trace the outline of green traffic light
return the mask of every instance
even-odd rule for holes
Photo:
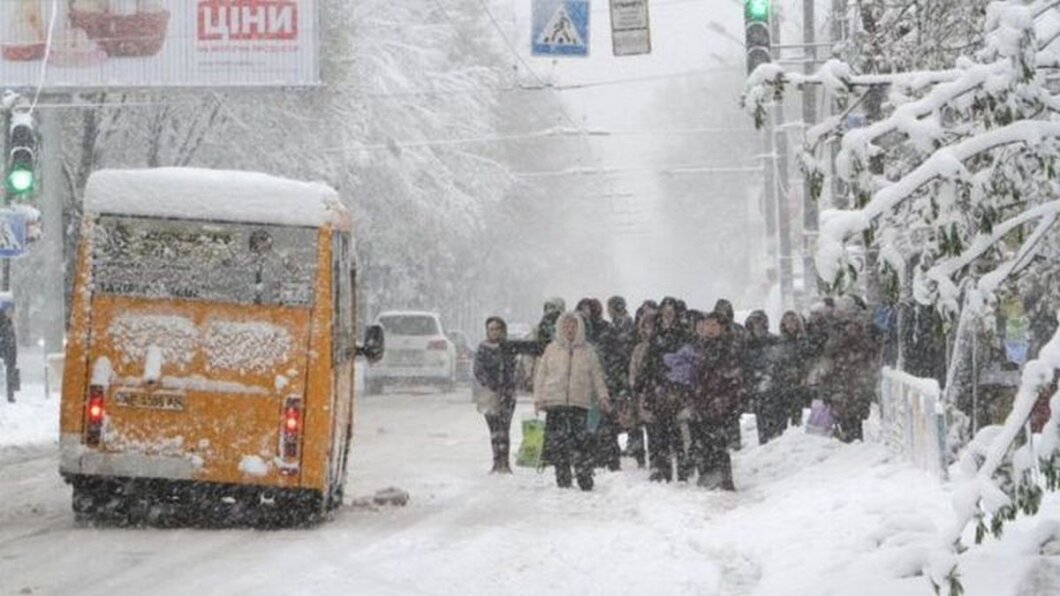
[[[34,173],[30,170],[22,168],[17,168],[10,171],[7,175],[6,180],[7,186],[10,192],[17,195],[21,195],[33,190],[35,179]]]
[[[771,0],[745,0],[745,14],[748,20],[755,21],[766,21],[770,18]]]

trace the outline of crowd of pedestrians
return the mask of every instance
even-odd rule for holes
[[[594,468],[621,469],[621,456],[632,457],[639,467],[649,467],[651,481],[696,481],[700,486],[735,491],[731,452],[741,448],[740,416],[744,413],[756,414],[759,443],[766,443],[800,422],[814,399],[828,407],[835,422],[834,435],[845,441],[859,440],[874,395],[879,345],[866,305],[855,297],[824,301],[804,316],[793,311],[785,312],[774,335],[766,312],[756,309],[740,325],[728,300],[718,300],[710,312],[688,309],[683,301],[672,297],[642,303],[632,316],[622,296],[608,299],[605,319],[603,303],[593,298],[582,299],[571,312],[560,298],[545,302],[543,317],[530,340],[507,339],[505,322],[495,316],[487,320],[487,337],[476,353],[474,373],[479,388],[493,396],[485,413],[493,446],[494,472],[509,473],[510,430],[520,357],[533,358],[532,390],[535,410],[546,413],[543,462],[554,467],[557,485],[592,490]],[[621,434],[626,434],[624,454],[620,447]]]

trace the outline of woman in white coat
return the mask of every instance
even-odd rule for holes
[[[591,437],[587,427],[589,410],[595,407],[605,413],[610,412],[611,406],[602,366],[594,349],[586,341],[585,324],[576,313],[566,313],[558,319],[556,337],[547,347],[537,366],[534,379],[534,403],[537,410],[546,412],[545,451],[548,462],[555,467],[557,486],[566,488],[572,486],[572,464],[579,488],[588,492],[593,487]]]

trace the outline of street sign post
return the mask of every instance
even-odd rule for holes
[[[534,0],[531,33],[531,51],[534,56],[564,56],[583,57],[589,55],[590,31],[590,0]]]
[[[26,221],[23,213],[9,209],[0,209],[0,257],[5,259],[21,257],[26,253]]]
[[[649,19],[648,0],[610,0],[610,8],[612,31],[612,47],[614,56],[624,56],[646,54],[651,53],[650,26]]]

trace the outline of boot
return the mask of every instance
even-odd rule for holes
[[[491,471],[492,474],[512,474],[512,472],[507,455],[506,454],[495,457],[493,467]]]
[[[490,472],[492,474],[511,474],[512,472],[509,463],[509,459],[507,451],[497,444],[492,444],[493,452],[493,466]]]
[[[557,486],[561,488],[570,488],[572,485],[572,472],[569,464],[557,464],[555,466],[555,471]]]
[[[721,478],[720,488],[725,491],[736,491],[733,479],[733,473],[731,456],[730,458],[727,453],[720,466]]]
[[[591,471],[583,473],[577,475],[577,481],[579,488],[583,491],[587,492],[592,491],[594,484],[593,477]]]

